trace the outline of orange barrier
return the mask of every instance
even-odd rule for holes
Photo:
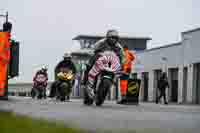
[[[6,89],[7,77],[7,72],[8,66],[10,59],[10,43],[9,41],[10,37],[10,33],[8,32],[0,32],[0,96],[4,96],[5,94]]]

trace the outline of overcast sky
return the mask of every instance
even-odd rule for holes
[[[31,81],[33,74],[37,68],[43,64],[48,64],[50,80],[53,80],[53,69],[57,62],[61,59],[64,52],[79,49],[79,45],[72,41],[72,38],[79,34],[104,34],[108,29],[113,28],[118,29],[121,35],[131,36],[152,37],[153,40],[148,43],[149,48],[168,44],[180,41],[181,39],[180,33],[195,28],[200,27],[200,0],[0,0],[0,13],[5,13],[5,11],[9,11],[10,20],[13,22],[13,38],[15,38],[21,42],[20,57],[20,77],[16,81]]]

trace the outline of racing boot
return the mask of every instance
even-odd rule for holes
[[[92,99],[94,99],[95,98],[94,87],[91,83],[88,82],[86,86],[86,90],[88,94],[88,96]]]

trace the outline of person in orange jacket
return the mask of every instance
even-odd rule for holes
[[[124,74],[123,75],[120,79],[120,90],[122,99],[117,103],[123,103],[125,100],[127,90],[128,86],[128,82],[131,71],[133,68],[132,69],[133,64],[132,64],[136,57],[134,53],[135,52],[133,52],[129,50],[127,45],[124,45],[123,50],[124,48],[125,58],[124,56],[125,60],[123,65],[122,63],[122,69]]]
[[[132,69],[132,63],[135,59],[136,58],[134,52],[133,52],[129,50],[127,45],[124,45],[123,49],[124,47],[125,58],[125,62],[122,67],[123,67],[123,71],[128,74],[130,74]]]
[[[5,96],[5,90],[7,89],[5,89],[7,81],[6,82],[7,78],[7,72],[8,66],[10,59],[10,32],[0,32],[0,96]]]

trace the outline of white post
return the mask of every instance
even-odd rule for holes
[[[188,85],[187,90],[187,101],[188,103],[192,103],[192,99],[193,101],[192,97],[193,85],[193,73],[194,69],[193,65],[189,65],[188,70],[188,82],[187,87]]]
[[[183,66],[181,66],[179,67],[178,80],[178,102],[179,104],[183,102]]]
[[[151,71],[149,73],[149,82],[148,80],[149,84],[148,95],[149,93],[148,97],[149,101],[153,101],[153,98],[154,94],[153,96],[154,90],[154,73],[155,72]]]

